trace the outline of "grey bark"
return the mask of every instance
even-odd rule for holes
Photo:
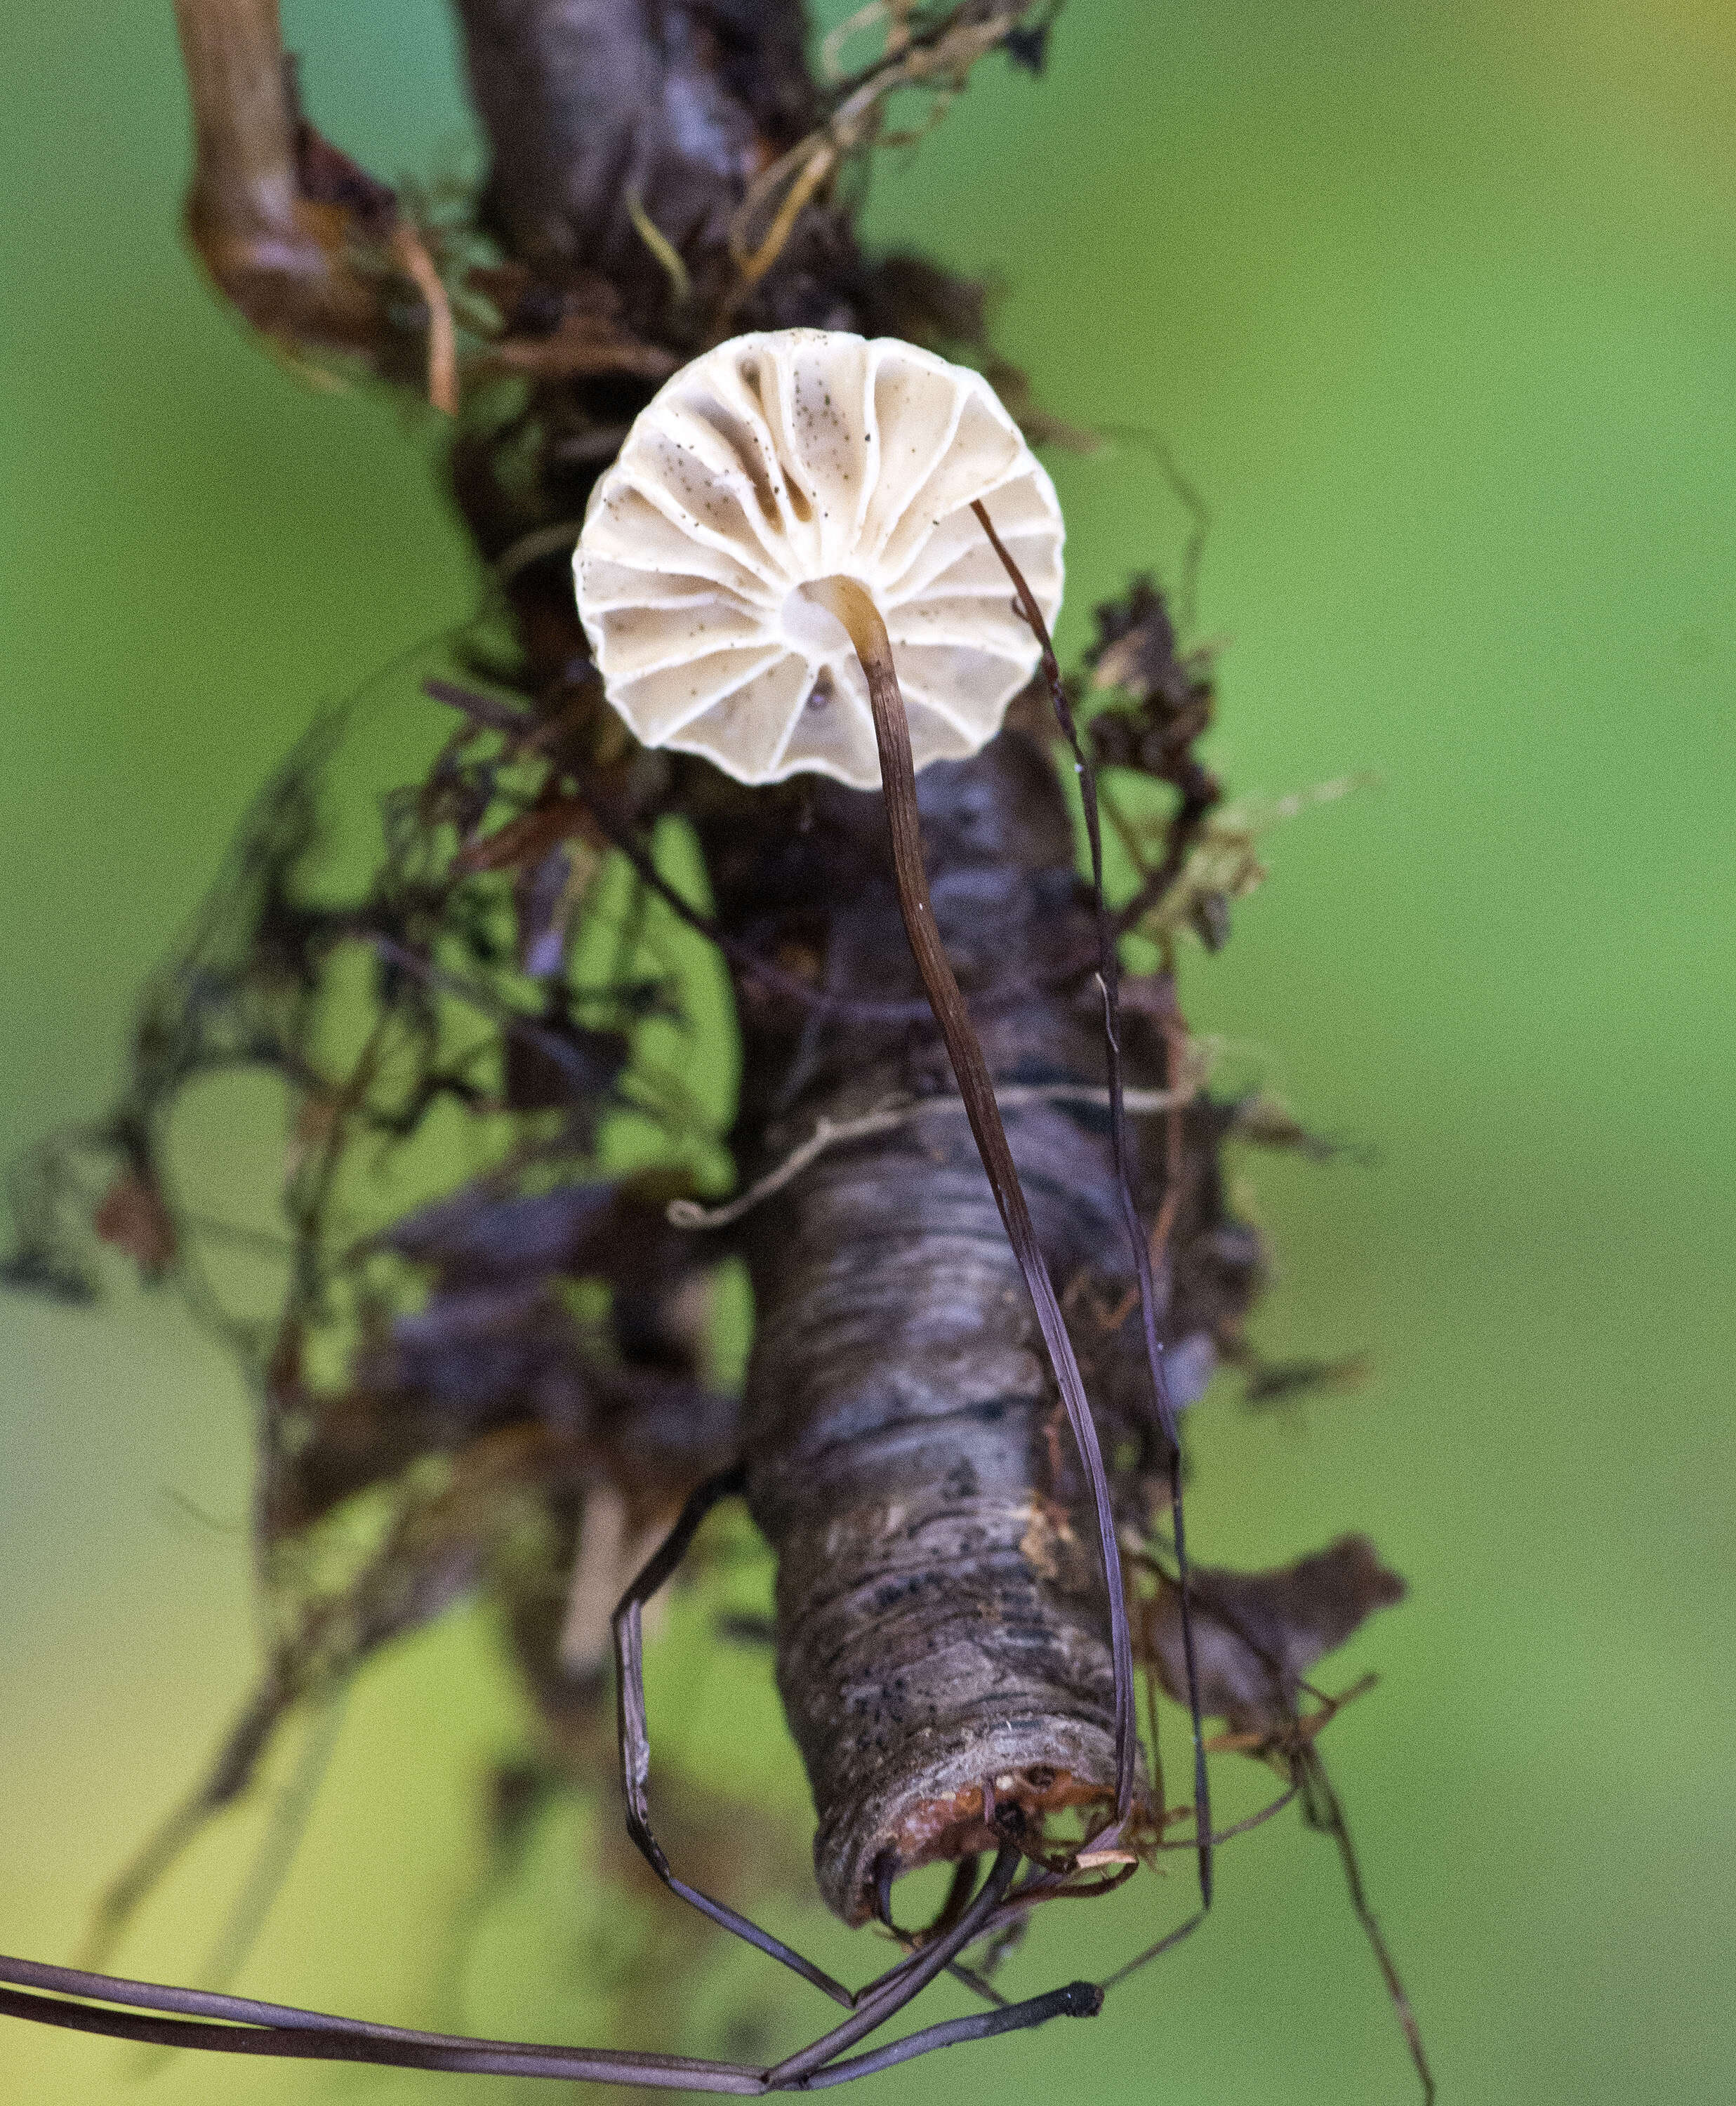
[[[753,173],[807,128],[816,105],[803,57],[804,12],[785,0],[458,0],[471,91],[492,149],[485,211],[510,253],[556,282],[581,268],[607,277],[635,312],[657,312],[668,292],[663,271],[633,221],[635,202],[682,255],[695,279],[707,279],[723,260],[729,219]]]
[[[778,1687],[816,1794],[816,1870],[828,1902],[851,1921],[868,1915],[881,1853],[898,1868],[993,1848],[1057,1806],[1114,1795],[1113,1681],[1101,1575],[1086,1490],[1025,1288],[962,1115],[931,1111],[887,1136],[827,1154],[744,1225],[758,1323],[745,1400],[751,1508],[778,1553]],[[1091,939],[1065,807],[1046,751],[1012,731],[973,762],[934,765],[919,778],[937,920],[999,1079],[1101,1085],[1106,1065],[1096,985],[1074,965]],[[1009,1133],[1052,1276],[1075,1290],[1073,1330],[1124,1521],[1143,1529],[1162,1493],[1139,1325],[1124,1314],[1130,1279],[1105,1113],[1057,1101],[1009,1113]],[[896,1001],[917,985],[894,901],[878,799],[826,786],[785,800],[781,826],[701,821],[724,925],[765,944],[781,925],[792,936],[823,913],[826,992]],[[765,1169],[824,1118],[953,1089],[936,1026],[831,1025],[742,988],[744,1090],[737,1144],[744,1178]],[[1258,1271],[1253,1238],[1222,1217],[1212,1112],[1192,1113],[1166,1336],[1195,1387],[1210,1365],[1212,1335],[1240,1315]],[[1159,1035],[1129,1018],[1129,1082],[1161,1087],[1165,1066]],[[1142,1196],[1150,1217],[1161,1200],[1160,1148],[1147,1145]]]

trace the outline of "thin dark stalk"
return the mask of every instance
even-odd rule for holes
[[[1265,1824],[1292,1803],[1300,1790],[1299,1784],[1294,1782],[1254,1813],[1213,1832],[1211,1839],[1214,1847],[1218,1847]],[[1192,1839],[1183,1838],[1173,1843],[1160,1840],[1147,1846],[1155,1852],[1192,1848],[1196,1847]]]
[[[1343,1808],[1313,1738],[1321,1727],[1372,1683],[1366,1678],[1340,1696],[1330,1697],[1305,1680],[1299,1687],[1326,1707],[1300,1730],[1293,1716],[1292,1736],[1285,1742],[1291,1781],[1288,1789],[1265,1808],[1223,1833],[1218,1840],[1259,1825],[1300,1795],[1305,1824],[1332,1839],[1339,1849],[1352,1907],[1373,1951],[1422,2084],[1425,2106],[1433,2106],[1436,2088],[1416,2017],[1368,1897]],[[1285,1674],[1284,1662],[1228,1602],[1209,1597],[1204,1605],[1212,1616],[1228,1627],[1281,1684]],[[1130,1970],[1124,1968],[1110,1984]]]
[[[868,2054],[807,2072],[789,2073],[699,2059],[489,2041],[391,2028],[244,1999],[83,1973],[0,1956],[0,1982],[29,1982],[34,1990],[0,1986],[0,2014],[153,2046],[486,2075],[498,2075],[747,2095],[776,2090],[829,2088],[941,2048],[1043,2023],[1053,2016],[1093,2016],[1102,2001],[1096,1985],[1078,1982],[1039,1997],[925,2028]],[[95,1996],[139,2008],[119,2010],[72,1999]],[[209,2013],[208,2018],[160,2015],[181,2011]]]
[[[1222,790],[1216,777],[1198,763],[1191,760],[1179,791],[1179,801],[1166,829],[1164,851],[1160,862],[1144,876],[1133,895],[1116,911],[1114,920],[1118,933],[1124,934],[1134,928],[1148,910],[1160,903],[1181,875],[1204,822],[1222,800]]]
[[[998,1109],[988,1064],[935,925],[923,861],[913,764],[906,715],[884,622],[868,594],[851,579],[828,580],[831,606],[849,631],[867,679],[876,729],[895,877],[904,928],[944,1038],[973,1134],[1003,1224],[1029,1293],[1090,1486],[1108,1597],[1114,1668],[1117,1824],[1124,1824],[1132,1810],[1137,1745],[1131,1639],[1112,1500],[1097,1431],[1069,1333],[1038,1241]]]
[[[1101,2008],[1103,1992],[1094,1983],[1079,1980],[1043,1995],[986,2012],[943,2022],[908,2036],[872,2053],[826,2066],[807,2077],[802,2089],[818,2089],[873,2074],[938,2047],[983,2040],[1011,2031],[1040,2025],[1055,2016],[1094,2017]]]
[[[1338,1848],[1352,1907],[1377,1961],[1421,2084],[1425,2106],[1433,2106],[1437,2089],[1408,1994],[1367,1896],[1358,1859],[1342,1805],[1317,1748],[1311,1742],[1303,1744],[1292,1757],[1303,1795],[1304,1817],[1309,1826],[1330,1836]]]
[[[307,1739],[286,1790],[273,1812],[267,1833],[243,1888],[201,1971],[208,1978],[226,1983],[235,1981],[252,1950],[291,1871],[335,1748],[344,1717],[349,1685],[342,1681],[325,1699],[318,1714],[308,1725]]]
[[[891,1914],[891,1886],[897,1868],[896,1853],[885,1852],[877,1868],[875,1905],[877,1919],[896,1940],[911,1948],[948,1930],[969,1902],[974,1892],[980,1867],[976,1857],[961,1858],[955,1865],[949,1892],[933,1921],[920,1933],[900,1929]]]
[[[1112,1139],[1119,1203],[1137,1278],[1146,1354],[1156,1413],[1169,1450],[1167,1460],[1178,1567],[1181,1624],[1193,1746],[1199,1882],[1202,1907],[1209,1908],[1213,1896],[1212,1825],[1186,1541],[1179,1427],[1165,1373],[1150,1248],[1134,1195],[1119,1038],[1119,948],[1106,900],[1101,819],[1095,769],[1081,740],[1044,619],[1029,585],[980,500],[971,506],[1012,584],[1016,605],[1037,642],[1056,716],[1072,754],[1081,791],[1092,868],[1105,1024]],[[1118,1799],[1118,1817],[1124,1822],[1130,1808]]]
[[[629,1585],[612,1618],[616,1653],[617,1736],[626,1822],[630,1838],[666,1889],[714,1923],[784,1965],[847,2009],[854,2009],[859,1999],[815,1963],[725,1904],[677,1876],[651,1825],[648,1792],[651,1753],[644,1680],[642,1611],[682,1562],[702,1521],[717,1503],[741,1492],[746,1481],[745,1465],[738,1463],[695,1488],[672,1528]]]
[[[0,1987],[0,2014],[148,2045],[231,2053],[483,2074],[501,2074],[757,2095],[769,2089],[763,2072],[726,2063],[616,2050],[568,2049],[543,2045],[485,2041],[398,2028],[206,1992],[185,1990],[0,1957],[0,1982],[31,1983],[48,1994]],[[139,2007],[121,2011],[67,1999],[88,1996]],[[188,2017],[158,2015],[164,2012],[202,2014]]]
[[[989,2005],[998,2007],[1007,2007],[1008,2001],[983,1975],[962,1962],[953,1961],[947,1972]]]
[[[958,1955],[976,1939],[1012,1883],[1022,1855],[1016,1844],[1003,1845],[979,1894],[948,1933],[926,1947],[881,1990],[862,1996],[852,2016],[802,2050],[774,2066],[767,2074],[772,2088],[794,2087],[898,2013]]]
[[[1101,1987],[1105,1995],[1133,1974],[1174,1947],[1191,1934],[1205,1920],[1206,1911],[1202,1907],[1174,1929],[1154,1942],[1138,1955],[1105,1978]]]

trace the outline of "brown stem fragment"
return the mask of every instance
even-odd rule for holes
[[[314,132],[299,110],[293,67],[283,48],[277,0],[176,0],[177,20],[194,121],[195,164],[186,206],[188,237],[215,286],[252,326],[293,356],[334,351],[361,356],[375,372],[401,378],[415,352],[386,297],[393,273],[415,286],[428,314],[427,393],[437,409],[455,412],[458,397],[455,335],[449,301],[424,243],[399,213],[395,194]]]
[[[1093,1983],[1078,1982],[1024,2002],[926,2028],[875,2051],[792,2076],[740,2064],[638,2052],[481,2040],[395,2028],[212,1992],[189,1991],[0,1956],[0,1983],[28,1983],[28,1989],[0,1986],[0,2014],[90,2033],[168,2047],[446,2072],[533,2077],[756,2096],[776,2090],[819,2089],[867,2076],[922,2054],[1044,2023],[1056,2016],[1093,2016],[1101,2007],[1102,1996]],[[137,2008],[114,2010],[75,2000],[94,1997]],[[220,2022],[157,2013],[203,2013]]]
[[[176,0],[176,12],[194,118],[196,162],[186,204],[186,224],[193,244],[218,289],[256,329],[289,343],[359,349],[371,343],[379,321],[375,293],[343,266],[342,217],[337,208],[312,206],[302,196],[297,151],[297,121],[282,44],[277,0]]]

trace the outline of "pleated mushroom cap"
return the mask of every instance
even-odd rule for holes
[[[1052,626],[1061,602],[1063,523],[1052,482],[983,376],[898,340],[800,329],[744,335],[714,347],[672,377],[635,422],[618,458],[594,489],[574,560],[577,607],[611,702],[644,744],[702,754],[741,782],[762,784],[812,770],[864,789],[881,777],[865,679],[842,624],[802,589],[832,576],[854,578],[870,593],[886,625],[908,716],[915,764],[972,755],[986,742],[1038,663],[1038,644],[1013,606],[1009,578],[969,507],[981,500]]]

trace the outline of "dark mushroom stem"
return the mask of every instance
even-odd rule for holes
[[[837,576],[810,586],[810,596],[830,609],[846,629],[866,677],[876,731],[895,876],[901,916],[916,962],[944,1042],[969,1122],[1007,1236],[1024,1279],[1090,1486],[1108,1600],[1115,1682],[1117,1833],[1133,1810],[1137,1755],[1133,1657],[1122,1571],[1107,1475],[1079,1368],[1033,1223],[998,1105],[987,1062],[936,927],[922,857],[914,768],[906,712],[885,624],[869,593],[855,580]]]

